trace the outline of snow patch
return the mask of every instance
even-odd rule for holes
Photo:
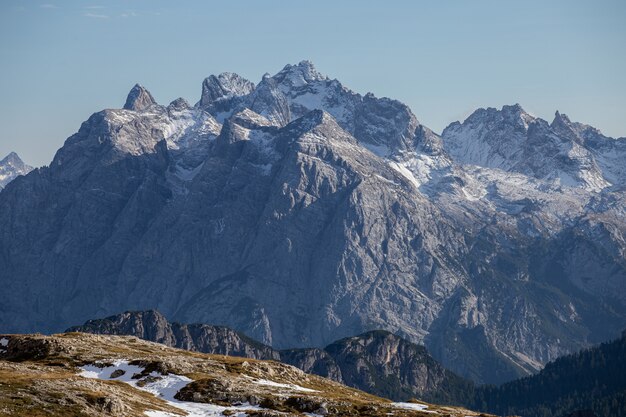
[[[176,166],[176,171],[175,175],[180,179],[186,182],[193,180],[198,173],[199,173],[202,168],[204,164],[204,162],[202,163],[196,167],[191,169],[185,168],[179,165]]]
[[[293,391],[306,392],[320,392],[315,390],[307,388],[294,384],[290,384],[278,383],[270,380],[262,379],[258,379],[253,381],[253,383],[260,385],[276,387],[283,388]]]
[[[307,92],[298,96],[292,98],[292,102],[300,105],[310,110],[321,109],[325,109],[324,100],[325,95],[319,93],[316,89],[312,92]]]
[[[378,144],[362,143],[362,145],[368,149],[371,152],[380,157],[385,158],[391,154],[390,150],[388,146],[383,144]]]
[[[190,417],[212,417],[223,416],[223,411],[230,410],[237,412],[236,416],[246,416],[245,410],[258,410],[262,408],[247,404],[225,407],[212,404],[187,402],[178,400],[174,398],[177,392],[192,381],[189,377],[174,374],[162,375],[153,371],[148,376],[160,378],[156,381],[146,383],[142,388],[137,385],[138,379],[132,379],[133,375],[143,372],[144,368],[129,364],[127,360],[116,360],[109,366],[101,367],[95,364],[82,366],[79,375],[86,378],[122,381],[138,389],[149,392],[163,400],[169,405],[178,409]],[[175,416],[175,414],[161,411],[145,411],[146,415],[152,417],[165,417]],[[124,374],[116,378],[111,378],[111,374],[118,370],[123,370]]]
[[[404,165],[400,163],[396,162],[391,162],[388,164],[400,174],[406,178],[410,183],[414,185],[416,189],[420,189],[419,188],[421,184],[419,181],[408,168]]]
[[[419,411],[429,413],[437,413],[436,411],[428,410],[428,406],[425,404],[414,403],[400,402],[395,402],[391,404],[391,405],[396,408],[411,410]]]

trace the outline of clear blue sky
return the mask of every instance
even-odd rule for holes
[[[422,123],[439,132],[450,122],[466,117],[475,107],[494,107],[519,102],[527,111],[550,120],[557,109],[569,115],[571,119],[591,124],[612,136],[626,136],[626,0],[542,0],[508,1],[500,0],[324,1],[166,1],[154,0],[32,1],[2,0],[0,7],[0,157],[15,149],[31,165],[49,164],[55,152],[90,114],[104,108],[121,107],[131,86],[138,81],[147,87],[159,102],[166,104],[181,95],[194,104],[199,98],[203,77],[225,71],[234,71],[257,83],[265,72],[275,73],[286,64],[310,58],[319,70],[356,91],[395,98],[408,104]]]

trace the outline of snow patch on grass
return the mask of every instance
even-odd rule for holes
[[[428,406],[425,404],[414,403],[406,402],[396,402],[392,403],[393,407],[402,409],[413,410],[429,413],[437,413],[436,411],[428,410]]]
[[[152,382],[148,382],[143,386],[138,386],[139,379],[132,379],[133,375],[141,373],[145,368],[129,364],[127,360],[116,360],[109,366],[100,366],[96,364],[86,365],[81,368],[80,376],[93,379],[122,381],[138,389],[149,392],[165,401],[171,406],[178,409],[189,417],[209,417],[224,416],[223,412],[227,410],[233,411],[235,416],[245,416],[247,410],[258,410],[262,408],[247,404],[225,407],[211,404],[180,401],[174,398],[177,392],[192,381],[189,377],[173,374],[164,375],[153,371],[147,376],[159,378]],[[176,415],[171,413],[153,410],[144,412],[148,417],[170,417]],[[114,371],[124,371],[123,375],[114,378],[110,377]]]
[[[278,383],[270,380],[262,379],[258,379],[253,381],[253,383],[260,385],[276,387],[283,388],[293,391],[306,392],[320,392],[315,390],[307,388],[294,384],[290,384]]]

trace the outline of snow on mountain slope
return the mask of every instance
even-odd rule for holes
[[[456,122],[447,127],[442,135],[446,150],[458,163],[498,169],[508,172],[516,172],[565,187],[579,187],[592,191],[598,191],[613,185],[620,186],[624,184],[624,167],[620,161],[626,154],[626,140],[607,138],[591,127],[572,122],[565,116],[557,112],[554,121],[550,124],[545,120],[529,115],[519,105],[503,106],[500,111],[493,108],[477,110],[462,123]]]
[[[0,190],[4,188],[7,184],[20,175],[25,175],[29,172],[34,168],[26,164],[25,164],[15,152],[12,152],[0,161]]]
[[[287,65],[274,76],[266,74],[254,89],[249,81],[233,74],[227,76],[238,80],[237,85],[246,87],[226,89],[225,98],[213,93],[209,94],[204,92],[224,89],[206,86],[217,84],[217,80],[225,75],[208,77],[203,84],[203,98],[197,106],[206,110],[220,120],[224,120],[244,108],[248,108],[265,117],[278,126],[283,126],[312,110],[324,110],[333,116],[342,128],[346,130],[372,151],[382,156],[395,154],[399,151],[411,151],[415,146],[417,129],[421,126],[408,107],[402,103],[386,98],[376,98],[371,92],[363,96],[345,87],[337,80],[332,80],[318,72],[310,61],[303,61],[296,65]]]

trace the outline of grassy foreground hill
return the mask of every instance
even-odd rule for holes
[[[96,334],[127,335],[173,347],[200,352],[267,360],[277,360],[296,367],[302,370],[369,393],[399,401],[405,401],[412,398],[419,398],[428,402],[463,405],[472,399],[474,384],[446,369],[429,354],[426,348],[386,331],[376,330],[338,340],[324,348],[309,348],[277,350],[226,327],[199,323],[189,324],[170,322],[157,310],[143,311],[129,311],[105,318],[90,320],[80,326],[73,327],[67,330]]]
[[[33,335],[0,335],[0,416],[147,416],[151,417],[178,416],[242,416],[258,417],[291,416],[448,416],[476,416],[481,414],[456,407],[439,406],[420,402],[395,403],[317,376],[306,374],[297,368],[277,362],[198,353],[169,347],[128,336],[108,336],[79,333],[67,333],[53,336]]]

